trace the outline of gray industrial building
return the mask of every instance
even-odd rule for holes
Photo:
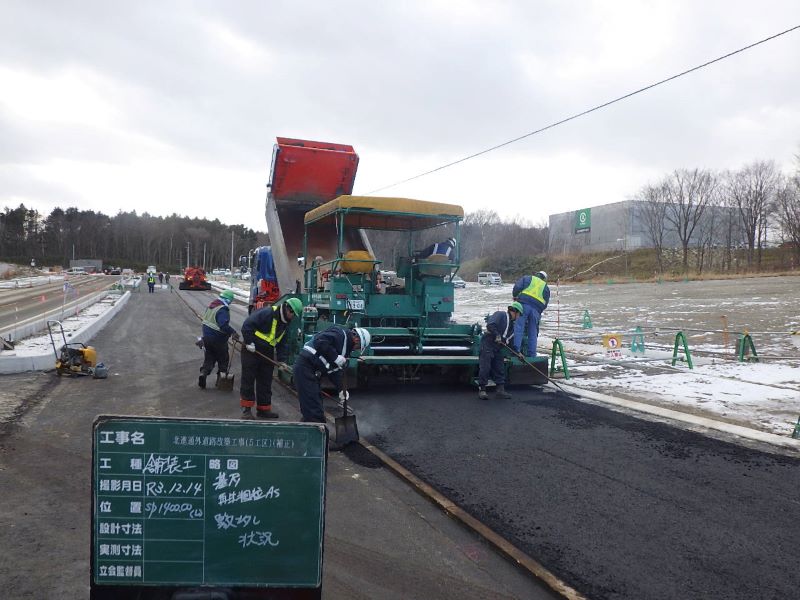
[[[644,213],[647,204],[641,201],[630,200],[582,209],[549,216],[549,252],[553,254],[570,254],[618,250],[627,251],[654,246]],[[735,209],[708,206],[690,241],[690,246],[699,246],[701,241],[722,247],[730,237],[729,231],[733,232],[731,243],[735,246],[742,242]],[[673,224],[664,220],[663,247],[681,247],[680,238]]]

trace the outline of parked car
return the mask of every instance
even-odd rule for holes
[[[457,275],[452,278],[452,281],[454,288],[464,288],[466,287],[466,283],[464,279]]]
[[[479,284],[486,285],[502,285],[502,281],[501,277],[498,273],[494,272],[479,272],[477,276],[477,280]]]

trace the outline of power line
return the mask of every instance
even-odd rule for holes
[[[380,191],[394,187],[445,169],[509,145],[558,126],[606,107],[701,69],[794,31],[800,28],[800,24],[770,36],[694,67],[608,101],[538,129],[451,162],[400,181],[381,187],[366,193],[365,195],[370,195]]]

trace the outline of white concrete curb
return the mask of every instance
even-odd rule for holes
[[[47,321],[53,319],[60,319],[62,308],[55,308],[39,316],[25,320],[21,324],[9,326],[0,331],[0,335],[8,338],[10,333],[12,339],[17,340],[32,336],[41,331],[46,331],[47,327]],[[67,305],[64,312],[66,316],[73,316],[76,311],[80,311],[100,301],[109,294],[109,290],[103,290],[93,295],[85,298],[79,302]]]
[[[685,423],[699,427],[731,434],[739,437],[786,448],[796,451],[800,451],[800,440],[795,439],[757,430],[742,426],[716,421],[712,419],[661,407],[620,398],[588,390],[572,385],[566,385],[559,380],[559,385],[566,391],[578,394],[588,399],[598,402],[660,417],[671,420]]]
[[[30,371],[41,371],[54,369],[55,363],[55,357],[52,350],[40,354],[21,356],[5,356],[0,352],[0,374],[9,374]],[[125,292],[113,306],[102,315],[74,333],[69,339],[70,342],[79,342],[86,343],[104,327],[127,303],[130,297],[130,292]]]

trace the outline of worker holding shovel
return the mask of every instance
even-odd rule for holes
[[[345,403],[349,395],[344,386],[343,371],[347,365],[348,359],[352,351],[359,350],[363,355],[370,343],[370,333],[366,329],[358,327],[348,328],[334,325],[315,335],[300,351],[294,364],[294,382],[298,395],[303,422],[326,423],[323,407],[320,379],[325,374],[339,391],[339,398]]]
[[[202,318],[202,337],[198,342],[198,346],[204,349],[204,362],[200,369],[198,384],[199,388],[206,388],[206,378],[213,370],[215,363],[218,368],[218,374],[228,373],[230,360],[228,348],[228,339],[233,336],[234,340],[239,340],[239,335],[230,325],[230,315],[229,306],[234,297],[234,293],[229,289],[221,292],[220,296],[209,304]]]
[[[507,311],[497,311],[488,318],[486,331],[482,337],[480,345],[479,364],[479,392],[478,396],[480,400],[488,400],[486,389],[489,377],[496,383],[496,399],[508,399],[512,396],[505,391],[505,372],[503,362],[503,347],[509,345],[514,336],[515,322],[523,312],[523,306],[517,301],[508,306]]]
[[[287,347],[285,333],[292,319],[302,315],[303,307],[302,301],[297,298],[290,298],[276,306],[268,306],[253,312],[244,322],[241,329],[244,347],[241,353],[242,371],[240,389],[240,405],[242,409],[241,419],[253,419],[252,406],[256,406],[256,417],[267,419],[278,419],[278,414],[272,410],[272,383],[274,367],[278,363],[282,363],[285,358]]]

